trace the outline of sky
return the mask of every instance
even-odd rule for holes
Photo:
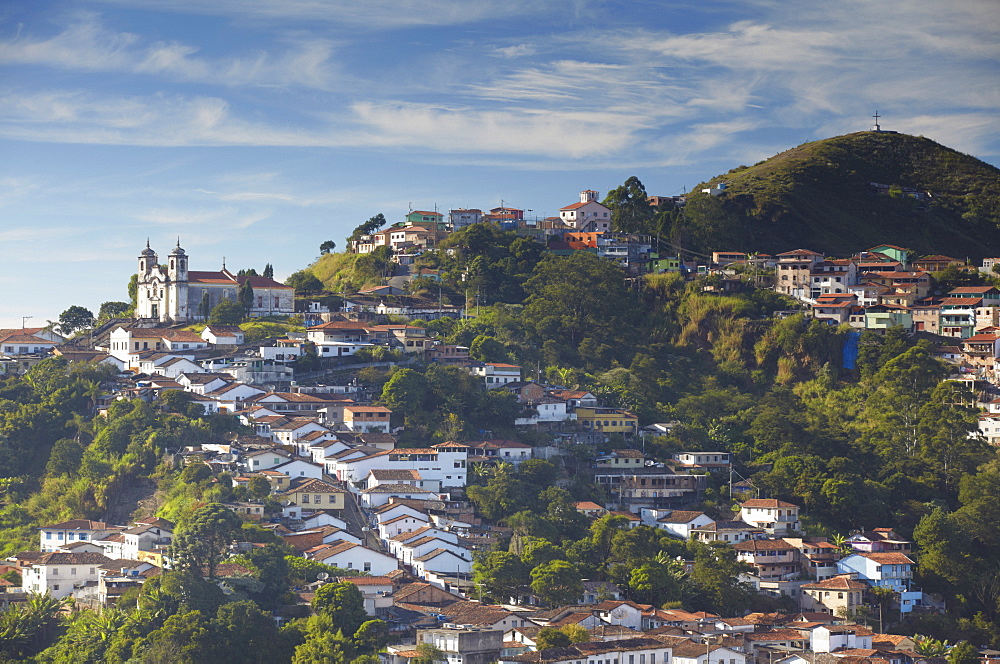
[[[877,109],[883,128],[923,136],[1000,166],[1000,7],[995,0],[840,0],[834,4],[777,0],[607,0],[6,0],[0,11],[0,327],[42,326],[72,304],[96,311],[104,300],[127,300],[126,284],[147,241],[163,257],[179,239],[195,270],[273,266],[279,280],[313,262],[326,239],[342,244],[353,228],[380,211],[393,223],[413,209],[520,207],[531,217],[553,216],[589,188],[605,193],[635,174],[650,194],[675,195],[734,167],[759,161],[801,143],[870,128]]]

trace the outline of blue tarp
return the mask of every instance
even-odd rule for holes
[[[845,341],[843,349],[843,369],[854,369],[856,365],[859,349],[860,332],[849,332]]]

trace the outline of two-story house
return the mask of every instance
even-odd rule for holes
[[[779,537],[800,529],[799,516],[799,506],[776,499],[751,499],[741,503],[740,519],[747,523],[760,528],[771,535]]]
[[[842,573],[856,575],[858,579],[864,580],[874,587],[886,587],[899,594],[900,613],[908,613],[923,603],[923,595],[921,591],[911,588],[912,584],[914,561],[905,554],[896,552],[865,552],[847,556],[837,563],[838,568]]]

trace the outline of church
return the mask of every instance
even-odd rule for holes
[[[250,317],[277,315],[290,315],[294,313],[294,289],[267,277],[235,275],[224,267],[218,272],[188,270],[189,257],[179,244],[170,252],[166,265],[161,265],[155,251],[151,249],[147,240],[146,248],[139,254],[136,305],[135,317],[167,323],[181,323],[205,320],[204,312],[208,312],[225,299],[237,301],[241,287],[249,280],[253,295]]]

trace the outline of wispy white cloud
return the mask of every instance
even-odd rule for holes
[[[544,3],[525,0],[465,0],[458,2],[451,0],[367,0],[363,3],[352,0],[284,0],[277,2],[270,0],[214,0],[210,3],[199,0],[175,0],[165,3],[154,0],[101,0],[104,4],[189,14],[223,16],[231,19],[276,22],[317,22],[349,25],[352,30],[365,31],[427,26],[452,26],[510,17],[526,17],[542,12],[553,11]]]
[[[35,178],[19,177],[0,177],[0,208],[24,199],[32,193],[39,189],[40,184]]]
[[[250,212],[246,212],[235,206],[227,206],[222,208],[201,210],[188,208],[173,209],[163,208],[147,210],[136,214],[135,218],[142,222],[172,227],[215,225],[222,229],[244,229],[269,218],[274,211],[268,210],[257,210]]]
[[[161,76],[180,81],[210,83],[226,86],[303,86],[311,88],[331,89],[338,67],[330,60],[335,49],[332,40],[299,36],[284,46],[284,51],[274,55],[262,49],[254,53],[221,58],[199,57],[199,46],[177,42],[149,41],[136,34],[111,30],[102,23],[100,16],[91,12],[78,12],[71,15],[62,31],[52,37],[40,38],[22,34],[0,41],[0,64],[40,65],[75,71],[96,72],[126,72],[134,74]]]
[[[600,155],[608,151],[620,150],[633,141],[635,128],[629,119],[611,113],[566,110],[554,111],[479,110],[426,104],[420,105],[397,103],[360,103],[352,107],[360,121],[371,129],[365,141],[375,145],[421,147],[438,151],[461,153],[489,152],[504,154],[514,153],[574,159]]]
[[[504,58],[519,58],[534,55],[536,51],[534,47],[524,43],[503,47],[494,47],[492,52],[497,55]]]

